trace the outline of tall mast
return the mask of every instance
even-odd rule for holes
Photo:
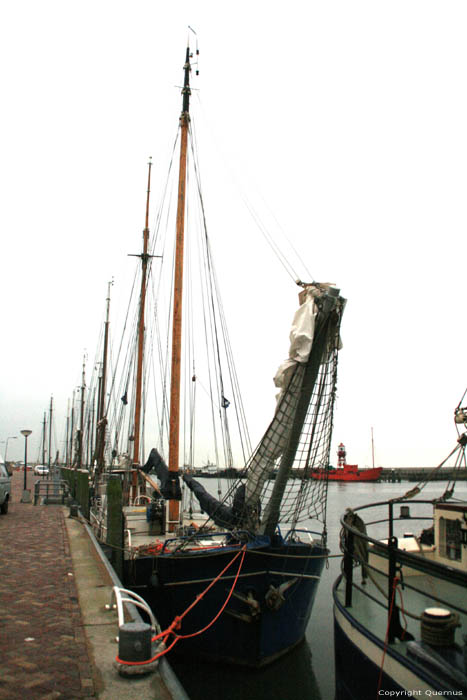
[[[183,266],[184,250],[184,229],[186,186],[187,145],[190,118],[189,114],[190,88],[190,50],[188,45],[186,52],[186,58],[184,68],[184,85],[182,91],[183,99],[182,112],[180,118],[181,135],[177,216],[176,227],[176,245],[175,260],[172,340],[171,385],[170,404],[169,451],[169,472],[178,472],[179,466],[180,399],[181,361],[182,327]],[[179,518],[179,500],[169,500],[169,531],[173,531]]]
[[[92,451],[93,435],[94,423],[95,401],[95,387],[92,396],[92,400],[89,396],[88,402],[87,421],[87,439],[86,443],[85,464],[91,465]]]
[[[74,429],[75,399],[75,390],[73,390],[72,395],[71,413],[70,434],[70,440],[69,463],[71,467],[73,464],[73,456],[74,448],[73,441]]]
[[[110,318],[110,289],[113,284],[113,280],[108,283],[108,290],[106,302],[106,319],[104,329],[104,341],[102,365],[102,374],[99,380],[99,387],[97,413],[96,426],[96,443],[95,458],[97,462],[98,469],[101,470],[104,465],[104,454],[105,442],[106,424],[107,424],[105,407],[106,385],[108,346]]]
[[[52,395],[50,400],[49,417],[49,442],[48,463],[49,470],[50,472],[51,462],[51,447],[52,429],[52,425],[53,403],[53,398]]]
[[[68,398],[67,408],[66,427],[65,453],[65,466],[69,466],[69,435],[70,413],[70,403]]]
[[[104,345],[103,352],[102,375],[100,398],[100,401],[98,409],[98,420],[101,420],[105,414],[105,400],[106,384],[107,364],[108,348],[109,326],[110,304],[110,289],[113,281],[108,282],[108,292],[106,302],[106,318],[104,332]]]
[[[46,443],[46,412],[44,412],[43,426],[42,439],[42,464],[45,465],[45,461]]]
[[[143,354],[144,346],[145,314],[146,285],[148,261],[151,256],[148,254],[149,232],[149,209],[150,193],[151,171],[152,163],[150,159],[148,166],[148,179],[145,223],[145,227],[143,231],[143,251],[140,256],[142,264],[142,272],[140,302],[138,330],[138,347],[137,364],[136,387],[135,413],[134,422],[134,440],[133,463],[140,464],[139,454],[140,450],[141,413],[142,399]]]
[[[77,468],[81,469],[83,462],[83,445],[84,423],[85,397],[85,371],[86,355],[83,356],[82,379],[81,388],[80,411],[80,423],[79,436],[78,451]]]

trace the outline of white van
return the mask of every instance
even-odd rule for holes
[[[0,511],[3,515],[7,513],[11,490],[11,479],[5,464],[0,457]]]

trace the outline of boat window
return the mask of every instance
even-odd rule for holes
[[[440,532],[440,540],[439,555],[451,560],[461,560],[461,525],[459,520],[455,520],[440,518],[439,524]]]

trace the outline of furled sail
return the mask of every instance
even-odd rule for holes
[[[300,296],[300,306],[294,317],[290,337],[289,357],[279,368],[274,381],[280,390],[273,419],[247,466],[248,471],[245,503],[247,510],[259,501],[266,504],[261,528],[264,533],[273,530],[279,519],[288,514],[290,521],[296,522],[301,512],[309,508],[308,490],[307,485],[295,489],[295,495],[286,495],[287,481],[295,467],[304,478],[311,468],[328,466],[329,458],[337,363],[337,352],[340,347],[339,328],[345,301],[339,295],[339,291],[328,284],[305,284]]]

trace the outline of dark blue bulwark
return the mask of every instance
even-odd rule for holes
[[[233,593],[225,609],[215,623],[201,634],[178,642],[173,651],[212,660],[255,666],[265,665],[289,650],[304,638],[324,563],[327,550],[318,544],[291,543],[274,546],[262,541],[248,544],[241,572]],[[238,551],[240,547],[223,547],[195,553],[162,554],[126,562],[125,585],[132,588],[147,600],[163,629],[167,628],[177,616],[182,614],[219,574]],[[208,626],[222,608],[232,587],[240,562],[239,557],[184,619],[179,634],[183,635],[192,634]],[[272,600],[268,606],[267,598],[271,585],[276,589],[288,582],[292,582],[274,608]],[[257,609],[248,603],[248,598],[257,601]]]

